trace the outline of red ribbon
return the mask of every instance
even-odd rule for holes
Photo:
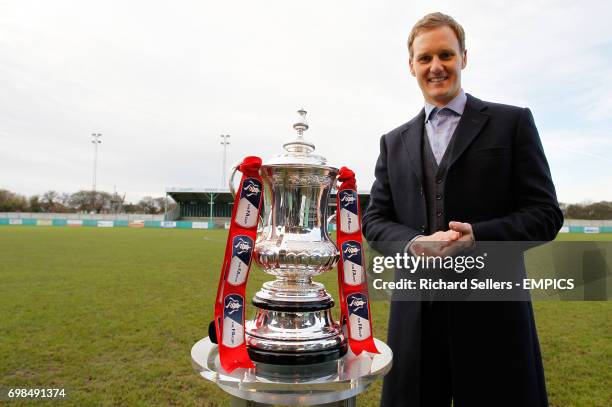
[[[338,179],[341,183],[342,181],[341,188],[346,189],[351,189],[356,190],[356,184],[355,173],[347,167],[343,167],[339,170]]]
[[[259,176],[259,170],[262,164],[262,158],[255,156],[248,156],[243,159],[242,164],[239,164],[238,169],[241,172],[246,176]]]
[[[259,157],[250,156],[245,158],[238,168],[243,174],[238,192],[236,194],[232,212],[232,216],[215,304],[215,329],[221,365],[228,373],[237,368],[252,368],[255,367],[248,354],[245,333],[245,311],[246,301],[245,297],[246,285],[251,262],[253,257],[258,223],[263,197],[263,184],[259,172],[262,162]]]
[[[372,353],[380,353],[375,346],[372,325],[372,315],[370,310],[365,263],[361,230],[361,214],[354,172],[346,167],[341,167],[338,178],[342,182],[337,192],[337,210],[336,214],[337,232],[337,242],[340,252],[340,260],[338,266],[338,276],[341,310],[341,322],[347,326],[346,333],[351,350],[356,356],[365,351]]]

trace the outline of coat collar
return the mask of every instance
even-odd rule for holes
[[[479,99],[467,94],[468,98],[464,112],[459,122],[456,130],[455,139],[453,143],[449,165],[449,169],[456,160],[460,157],[481,131],[490,116],[485,111],[487,106]]]
[[[489,116],[486,112],[486,106],[481,100],[466,93],[467,98],[465,109],[457,127],[454,141],[452,147],[453,148],[449,163],[449,169],[467,148],[481,131],[487,121]],[[423,179],[422,168],[422,146],[425,116],[425,110],[422,108],[418,115],[408,122],[406,128],[402,133],[401,137],[406,147],[409,157],[409,161],[413,170],[422,184]]]
[[[425,116],[425,110],[422,108],[418,115],[409,122],[401,136],[402,139],[406,147],[409,157],[409,162],[418,179],[422,183],[423,178],[422,169],[422,145]]]

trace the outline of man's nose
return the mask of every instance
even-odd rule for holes
[[[439,72],[443,71],[443,66],[441,60],[436,56],[434,56],[430,67],[430,71],[435,72]]]

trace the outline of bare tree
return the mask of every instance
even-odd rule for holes
[[[57,192],[53,190],[49,190],[42,195],[41,202],[40,201],[41,208],[43,212],[55,212],[58,197],[58,193]]]
[[[115,191],[111,198],[110,203],[110,212],[113,213],[119,213],[123,212],[123,207],[125,200],[125,192],[122,197]]]
[[[142,212],[146,214],[157,214],[158,212],[157,204],[153,198],[149,196],[145,196],[139,201],[137,205]]]
[[[70,207],[75,210],[80,212],[103,213],[108,213],[111,208],[111,194],[103,191],[93,191],[81,190],[71,195],[69,201]]]
[[[34,195],[29,198],[29,211],[37,213],[38,212],[42,212],[42,209],[40,201],[40,197],[38,195]]]
[[[28,206],[27,201],[25,197],[7,190],[2,189],[0,192],[0,211],[7,212],[22,212],[27,210]]]
[[[571,204],[566,206],[564,213],[566,218],[571,219],[607,220],[612,218],[612,202],[604,201],[599,202],[589,202],[585,204]]]

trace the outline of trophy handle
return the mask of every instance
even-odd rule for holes
[[[332,222],[332,221],[336,219],[336,213],[335,213],[331,215],[327,218],[327,227],[329,227],[329,226]],[[337,225],[337,222],[333,222],[336,223]]]
[[[231,195],[233,199],[235,199],[236,193],[234,185],[234,181],[235,175],[238,170],[238,164],[236,164],[232,167],[231,174],[229,180],[229,190]]]
[[[335,220],[336,226],[336,230],[338,225],[337,220],[337,212],[334,213],[327,218],[327,228],[329,228],[329,226],[332,222],[332,220]],[[332,186],[332,190],[336,189],[336,199],[338,199],[338,195],[337,193],[340,186],[340,182],[338,181],[338,177],[337,175],[333,182]],[[329,233],[329,230],[326,231]]]

